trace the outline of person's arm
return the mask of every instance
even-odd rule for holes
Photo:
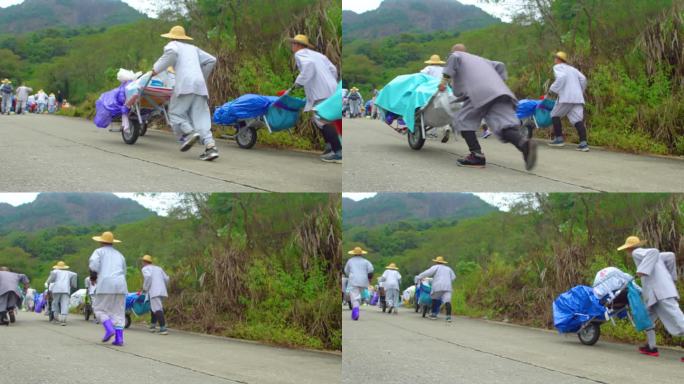
[[[198,48],[200,64],[204,78],[206,81],[209,77],[215,66],[217,61],[215,57],[202,50]]]
[[[502,62],[494,61],[490,61],[491,64],[497,72],[502,79],[503,81],[507,81],[508,76],[507,74],[507,70],[505,64]]]
[[[71,275],[70,282],[71,288],[75,290],[76,288],[77,290],[77,278],[78,278],[76,273],[74,273]]]
[[[581,88],[583,93],[586,89],[587,85],[587,79],[585,75],[578,71]]]
[[[307,59],[303,59],[300,55],[295,55],[296,62],[300,72],[295,81],[295,85],[302,86],[308,83],[314,78],[315,74],[315,67],[313,63]]]
[[[164,51],[161,57],[157,60],[153,66],[152,72],[152,76],[153,76],[166,70],[170,66],[175,66],[177,59],[177,52],[175,44],[173,42],[168,44],[164,47]]]
[[[659,254],[658,250],[654,249],[650,249],[645,255],[640,263],[637,268],[637,276],[641,277],[644,276],[648,276],[652,274],[656,264],[659,259]]]
[[[421,280],[426,277],[431,277],[435,274],[437,266],[435,265],[432,266],[432,267],[418,275],[418,279]]]
[[[553,68],[555,79],[551,86],[550,85],[549,91],[553,93],[558,95],[562,87],[565,75],[558,65],[557,65]]]
[[[142,268],[143,282],[143,291],[148,293],[151,285],[151,274],[149,270],[149,268]]]
[[[100,261],[100,256],[97,250],[95,250],[91,256],[89,260],[89,270],[91,283],[96,283],[101,264]]]
[[[165,271],[162,270],[164,281],[165,285],[168,286],[170,279],[168,275],[167,275]]]
[[[335,66],[330,60],[327,60],[328,68],[333,77],[337,80],[339,80],[337,68]]]

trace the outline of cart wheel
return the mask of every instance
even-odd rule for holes
[[[533,123],[529,122],[525,122],[527,123],[522,124],[520,128],[520,132],[521,136],[531,139],[533,136],[534,131],[534,127]]]
[[[131,318],[130,314],[125,314],[125,329],[128,329],[130,326],[132,321]]]
[[[148,123],[144,123],[141,128],[141,131],[139,136],[141,137],[145,136],[148,127]]]
[[[595,322],[590,324],[578,332],[578,337],[582,344],[591,346],[597,342],[600,337],[600,324]]]
[[[122,128],[122,135],[123,141],[127,144],[131,145],[135,143],[140,135],[141,130],[141,126],[140,122],[136,119],[130,119],[130,125],[127,131]]]
[[[246,127],[239,128],[239,129],[235,137],[238,145],[244,149],[248,149],[252,148],[255,144],[257,140],[257,130],[253,127],[250,126]]]
[[[411,148],[415,150],[420,150],[423,146],[425,142],[425,138],[423,137],[422,136],[421,129],[417,127],[414,127],[414,132],[412,132],[408,131],[407,135],[408,139],[408,143]]]

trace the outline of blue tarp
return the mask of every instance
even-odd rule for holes
[[[102,128],[107,128],[111,123],[113,118],[116,118],[129,113],[129,108],[125,106],[126,97],[125,88],[129,82],[124,82],[119,87],[101,94],[100,98],[96,102],[96,114],[93,120],[97,127]]]
[[[519,119],[523,119],[533,116],[537,108],[541,104],[541,100],[524,99],[519,101],[516,110],[516,114]]]
[[[534,115],[536,121],[538,126],[543,128],[552,125],[552,120],[550,114],[555,105],[555,101],[551,99],[538,100],[528,99],[519,100],[516,110],[516,114],[519,119],[523,119],[528,118]]]
[[[594,295],[591,287],[579,285],[575,287],[556,298],[553,303],[553,307],[554,325],[559,332],[564,333],[571,333],[578,332],[583,324],[594,317],[603,318],[606,310],[604,306],[600,304],[599,299]]]
[[[275,132],[280,131],[294,127],[299,119],[300,111],[306,106],[306,101],[302,99],[290,96],[286,94],[279,98],[269,107],[265,117],[272,131]]]
[[[317,114],[323,119],[329,121],[334,121],[342,119],[342,84],[340,81],[334,94],[324,101],[318,104],[315,108]]]
[[[242,119],[255,118],[266,114],[268,108],[279,98],[272,96],[265,96],[253,94],[245,94],[231,101],[216,109],[213,117],[214,123],[222,125],[231,125]]]
[[[634,324],[637,331],[643,331],[651,328],[654,326],[649,316],[648,311],[641,297],[641,293],[632,280],[628,287],[628,300],[630,305],[630,309],[633,316]]]
[[[126,298],[126,303],[125,307],[126,311],[131,311],[139,316],[149,312],[150,310],[150,302],[146,298],[144,294],[133,293],[129,293]]]
[[[393,113],[402,116],[410,132],[414,131],[416,109],[424,108],[428,103],[433,95],[437,92],[441,80],[434,77],[423,74],[400,75],[391,81],[379,92],[375,102],[376,106]]]

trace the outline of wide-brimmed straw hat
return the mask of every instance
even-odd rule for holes
[[[142,260],[149,263],[153,263],[153,259],[152,256],[148,255],[144,255],[142,258]]]
[[[562,51],[559,51],[554,54],[554,57],[559,59],[563,61],[564,62],[568,62],[568,54]]]
[[[618,251],[624,250],[638,247],[646,243],[645,242],[645,241],[640,240],[640,238],[636,236],[629,236],[623,245],[617,248]]]
[[[357,91],[360,90],[356,87],[353,87],[352,86],[351,91]]]
[[[398,270],[398,269],[395,263],[390,263],[389,265],[384,268],[387,269]]]
[[[426,64],[445,64],[447,63],[443,61],[439,55],[434,54],[434,55],[431,56],[429,60],[424,62]]]
[[[348,254],[353,255],[364,255],[368,253],[368,252],[357,246],[352,250],[348,252]]]
[[[160,36],[162,37],[170,39],[181,40],[192,40],[194,39],[188,36],[187,37],[184,27],[180,26],[176,26],[172,27],[169,33],[163,34]]]
[[[292,38],[287,39],[292,43],[295,43],[306,46],[310,48],[313,48],[313,46],[310,42],[307,36],[302,34],[298,34]]]
[[[59,261],[56,265],[51,268],[55,269],[64,270],[71,268],[67,265],[66,265],[64,261]]]
[[[437,256],[436,258],[432,260],[433,262],[443,264],[448,264],[448,263],[444,258],[443,256]]]
[[[121,241],[114,238],[114,236],[112,232],[107,231],[102,233],[102,235],[92,237],[92,239],[98,242],[103,243],[111,244],[116,243],[120,243]]]

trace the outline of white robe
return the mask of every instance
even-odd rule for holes
[[[51,283],[55,283],[51,291],[56,294],[63,293],[70,294],[72,288],[75,289],[77,288],[77,274],[73,272],[65,270],[56,270],[51,271],[50,275],[46,283],[49,285]]]
[[[367,288],[369,284],[368,275],[374,271],[372,264],[364,258],[360,256],[354,256],[347,261],[344,271],[346,276],[349,278],[348,285],[354,287]]]
[[[216,58],[208,53],[193,45],[176,41],[172,41],[165,46],[163,55],[157,60],[153,67],[156,73],[162,73],[170,66],[174,67],[175,73],[175,80],[174,95],[178,96],[180,95],[193,94],[203,96],[208,96],[208,90],[206,85],[206,81],[211,73],[216,63]]]
[[[169,280],[169,276],[165,273],[163,269],[155,265],[147,265],[142,268],[142,273],[144,280],[143,287],[143,291],[147,292],[148,296],[151,298],[164,297],[168,297],[167,287]]]
[[[327,99],[337,90],[337,80],[338,76],[336,67],[332,63],[324,54],[305,48],[298,51],[294,55],[297,67],[300,72],[296,79],[295,83],[303,87],[306,95],[306,100],[305,111],[310,111],[317,102]]]
[[[443,77],[443,72],[444,68],[442,66],[434,65],[428,65],[419,72],[436,78],[441,80]]]
[[[400,273],[398,271],[390,269],[386,269],[380,278],[379,281],[383,283],[383,287],[386,289],[395,289],[399,290],[399,288],[401,277]]]
[[[96,290],[96,294],[121,294],[126,295],[128,292],[126,278],[126,262],[124,256],[117,250],[114,247],[106,245],[99,248],[94,251],[89,260],[89,267],[91,271],[97,272]]]
[[[558,103],[577,104],[585,104],[584,94],[587,84],[587,79],[582,73],[575,68],[565,63],[554,65],[553,69],[556,78],[550,88],[550,91],[558,94]]]

